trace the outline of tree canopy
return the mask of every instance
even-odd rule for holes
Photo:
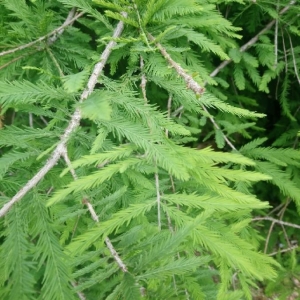
[[[297,1],[231,0],[120,0],[107,1],[60,0],[3,0],[0,4],[1,35],[0,65],[0,298],[12,300],[43,299],[48,300],[87,299],[217,299],[222,300],[253,299],[260,293],[281,299],[298,296],[300,270],[297,259],[300,203],[299,100],[300,33]]]

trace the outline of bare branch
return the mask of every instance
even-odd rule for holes
[[[99,218],[90,202],[89,203],[88,199],[84,198],[82,201],[82,203],[86,205],[90,213],[93,220],[97,223],[99,223]]]
[[[145,103],[146,105],[148,101],[148,99],[147,101],[146,88],[147,80],[145,74],[143,73],[144,63],[142,56],[140,56],[140,67],[142,74],[141,79],[141,83],[140,85],[142,92]]]
[[[121,269],[124,273],[128,272],[126,265],[125,265],[114,248],[109,238],[107,237],[105,240],[105,242],[112,255],[118,264]]]
[[[277,251],[273,252],[267,255],[272,256],[277,255],[279,253],[283,253],[291,251],[298,248],[299,246],[297,245],[293,245],[295,246],[292,246],[286,249],[284,249]]]
[[[52,168],[60,158],[60,153],[62,149],[62,144],[60,143],[56,148],[51,157],[47,162],[44,167],[40,169],[32,179],[28,181],[26,185],[8,202],[4,204],[0,211],[0,217],[2,217],[9,211],[12,206],[26,195],[28,191],[30,191]]]
[[[274,55],[275,57],[274,66],[276,69],[278,62],[278,23],[279,23],[277,18],[276,20],[275,27],[274,44]],[[277,0],[276,11],[278,11],[279,1],[280,0]]]
[[[264,250],[265,255],[267,252],[268,247],[270,239],[273,229],[275,225],[275,224],[276,223],[272,222],[270,227],[268,231],[268,234],[267,234]]]
[[[79,125],[81,117],[81,113],[79,108],[77,108],[72,116],[68,126],[65,131],[63,135],[61,136],[61,140],[58,144],[50,157],[46,163],[37,173],[33,178],[29,180],[25,186],[8,202],[1,208],[0,213],[0,217],[2,217],[9,211],[13,204],[21,200],[32,188],[36,186],[41,179],[53,168],[65,150],[65,146],[72,133],[76,130]],[[100,60],[95,66],[93,71],[90,77],[86,88],[81,95],[80,102],[84,101],[92,92],[97,82],[97,80],[102,71],[111,52],[113,47],[117,44],[113,39],[107,45],[105,49],[101,55]],[[117,26],[114,32],[113,37],[114,39],[120,36],[123,30],[124,26],[123,22],[121,20]]]
[[[29,43],[20,46],[10,50],[4,51],[0,53],[0,57],[3,56],[28,48],[36,44],[49,38],[47,42],[49,46],[50,45],[56,41],[58,37],[59,36],[63,33],[64,29],[71,24],[76,20],[81,17],[84,13],[82,12],[74,16],[75,12],[75,11],[74,7],[69,13],[69,14],[64,23],[59,27],[54,30],[48,34],[41,37]]]
[[[295,70],[295,74],[299,84],[300,84],[300,79],[299,77],[297,65],[295,57],[294,50],[291,38],[289,33],[287,32],[289,39],[291,47],[291,50],[293,62],[294,70]]]
[[[300,225],[295,224],[283,221],[270,217],[255,217],[257,218],[253,218],[252,221],[258,221],[265,220],[280,224],[281,225],[283,225],[295,228],[300,229]]]
[[[76,292],[80,300],[86,300],[86,298],[84,294],[80,292]],[[77,287],[77,283],[75,282],[71,282],[72,285],[75,289]]]
[[[47,41],[47,45],[50,46],[54,43],[55,43],[59,36],[64,32],[65,28],[66,27],[73,24],[75,20],[81,17],[84,13],[85,12],[78,13],[76,16],[76,8],[72,8],[69,13],[65,21],[61,27],[52,35],[51,34]]]
[[[232,144],[228,138],[222,131],[219,126],[214,119],[209,113],[207,109],[204,105],[201,104],[202,109],[209,115],[209,119],[216,129],[221,130],[222,134],[223,137],[227,144],[229,145],[232,150],[237,150],[233,144]]]
[[[62,156],[64,159],[67,165],[74,180],[77,180],[78,178],[78,177],[73,167],[72,166],[71,162],[68,155],[66,146],[65,145],[63,152],[62,151]]]
[[[173,98],[171,94],[169,94],[169,96],[167,106],[167,116],[169,120],[171,117],[172,102]],[[165,132],[167,139],[169,135],[169,133],[168,128],[167,130],[166,128]]]

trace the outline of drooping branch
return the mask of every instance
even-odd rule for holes
[[[23,188],[8,202],[1,208],[0,213],[0,217],[4,216],[16,202],[20,201],[30,190],[38,184],[38,183],[55,165],[64,151],[67,142],[71,135],[76,129],[79,125],[81,117],[81,112],[78,107],[73,114],[71,119],[63,135],[61,136],[61,140],[56,147],[49,158],[46,163],[37,173],[33,178],[29,180]],[[117,26],[114,32],[113,36],[113,40],[110,41],[101,55],[98,63],[96,64],[88,81],[87,86],[81,95],[80,102],[83,102],[92,92],[97,82],[97,80],[102,71],[111,52],[113,47],[116,45],[115,39],[119,37],[123,31],[124,25],[122,21],[120,21]]]
[[[76,15],[75,16],[76,10],[77,9],[73,8],[72,8],[67,17],[65,21],[62,25],[51,32],[33,41],[15,48],[6,51],[0,52],[0,57],[3,56],[14,53],[21,50],[31,47],[40,42],[47,40],[47,42],[48,46],[52,45],[63,32],[64,32],[65,28],[71,24],[83,15],[84,13],[82,12]]]

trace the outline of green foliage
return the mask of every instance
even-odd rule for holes
[[[0,35],[2,43],[0,55],[0,208],[2,213],[13,198],[13,206],[0,218],[0,299],[7,299],[105,299],[252,299],[260,288],[271,297],[275,295],[283,299],[291,295],[295,278],[299,277],[296,247],[292,247],[292,240],[297,240],[297,222],[300,210],[300,156],[298,148],[299,130],[299,74],[299,7],[284,0],[278,2],[219,0],[143,0],[85,1],[81,0],[35,1],[13,0],[0,3]],[[258,221],[275,219],[254,217],[278,211],[279,219],[269,228],[265,223],[258,228]],[[106,54],[108,59],[93,88],[91,80],[96,75],[94,65],[101,68],[100,53]],[[192,91],[192,83],[207,90],[201,95]],[[68,14],[75,20],[58,30]],[[119,21],[124,22],[124,30],[113,33]],[[276,289],[285,276],[287,289]],[[74,10],[85,13],[78,18]],[[113,43],[111,54],[106,48]],[[283,227],[273,228],[277,221]],[[263,30],[263,25],[270,23],[267,30]]]

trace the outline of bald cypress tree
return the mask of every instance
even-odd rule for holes
[[[0,257],[0,299],[7,299],[213,299],[251,299],[258,282],[276,280],[280,264],[266,254],[271,246],[266,244],[264,254],[257,224],[252,221],[267,213],[271,206],[292,203],[299,210],[300,199],[299,178],[300,155],[298,149],[299,105],[295,96],[299,90],[299,51],[298,8],[294,2],[282,1],[271,3],[262,1],[138,0],[93,1],[71,0],[45,1],[4,0],[0,4],[1,27],[0,82],[1,127],[0,132],[0,220],[1,234]]]

